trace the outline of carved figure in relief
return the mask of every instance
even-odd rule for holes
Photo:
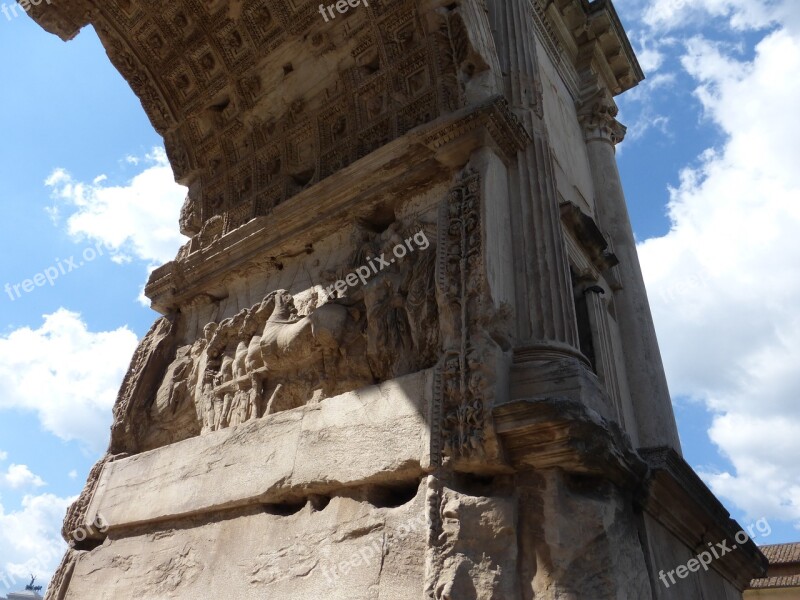
[[[233,394],[229,392],[223,394],[223,398],[220,409],[216,415],[215,430],[219,430],[228,426],[230,421],[230,412],[233,399]]]
[[[352,324],[346,307],[333,303],[324,304],[305,316],[299,316],[291,295],[284,290],[277,290],[272,298],[273,310],[265,325],[260,341],[261,355],[266,368],[267,386],[270,397],[264,413],[269,414],[301,405],[313,398],[324,398],[335,390],[337,366],[342,356],[341,352],[346,330]]]
[[[280,289],[267,294],[262,301],[219,322],[206,325],[202,336],[190,346],[179,349],[159,392],[159,401],[154,409],[152,429],[166,432],[152,443],[170,443],[191,435],[219,430],[433,366],[438,359],[441,347],[436,284],[436,250],[418,244],[416,249],[390,263],[393,249],[427,227],[427,238],[436,239],[431,224],[394,222],[380,232],[358,227],[353,241],[354,252],[342,269],[355,269],[372,257],[386,256],[386,267],[373,275],[366,285],[355,287],[343,298],[312,294],[300,305],[289,291]],[[180,417],[171,414],[169,407],[180,406]],[[180,431],[167,432],[174,423],[181,422]]]
[[[310,355],[317,349],[331,353],[338,349],[348,316],[346,307],[335,304],[326,304],[312,312],[309,316],[299,317],[290,294],[284,290],[279,290],[274,296],[274,310],[267,322],[260,341],[262,357],[265,364],[273,368],[281,369],[308,362]]]
[[[213,372],[207,370],[203,375],[202,386],[197,397],[198,399],[198,416],[202,426],[202,432],[212,431],[216,429],[217,413],[217,397],[214,393],[213,376]]]
[[[395,222],[380,234],[370,236],[360,232],[356,260],[364,260],[369,256],[395,256],[392,266],[381,271],[364,287],[363,296],[367,318],[367,361],[377,380],[382,381],[407,374],[432,365],[437,361],[440,343],[435,277],[436,251],[430,247],[420,247],[401,258],[394,255],[394,249],[403,245],[404,241],[424,230],[426,226],[420,222],[409,223]],[[436,236],[430,231],[426,239]]]

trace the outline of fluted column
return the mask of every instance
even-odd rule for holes
[[[620,262],[618,267],[622,288],[615,292],[616,313],[621,337],[627,376],[641,447],[669,445],[680,452],[680,443],[674,413],[644,282],[615,154],[615,145],[624,139],[625,129],[616,119],[617,109],[611,98],[606,95],[587,105],[581,116],[592,174],[596,199],[596,216],[601,227],[611,239],[615,253]]]
[[[518,262],[515,267],[517,318],[517,336],[522,345],[528,348],[532,357],[557,358],[564,355],[577,356],[579,347],[571,281],[555,186],[551,152],[543,119],[541,85],[536,52],[536,35],[526,0],[488,0],[489,13],[504,79],[506,96],[512,109],[534,140],[517,158],[517,163],[509,171],[514,254]]]

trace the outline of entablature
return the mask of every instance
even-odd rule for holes
[[[645,78],[612,2],[608,0],[531,0],[537,12],[546,14],[550,24],[550,29],[557,38],[557,43],[570,66],[577,74],[588,68],[598,74],[606,88],[615,96],[633,88]]]

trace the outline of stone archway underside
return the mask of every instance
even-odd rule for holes
[[[96,2],[81,0],[62,5],[33,7],[33,15],[44,27],[66,39],[76,34],[80,26],[92,23],[114,64],[135,91],[155,128],[163,137],[177,180],[191,188],[181,223],[183,233],[195,236],[212,217],[221,216],[225,234],[255,217],[266,215],[287,199],[421,125],[466,106],[464,82],[486,66],[474,51],[461,15],[452,12],[453,4],[445,0],[373,0],[325,22],[315,1],[288,0],[260,1],[187,0]]]

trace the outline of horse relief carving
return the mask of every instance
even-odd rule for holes
[[[217,323],[208,323],[195,343],[178,348],[173,362],[168,366],[149,411],[143,447],[152,448],[294,408],[433,366],[440,353],[437,294],[435,282],[436,251],[427,247],[411,253],[377,273],[365,284],[341,297],[320,297],[299,307],[294,296],[284,289],[272,291],[259,303]],[[381,233],[359,229],[359,241],[347,267],[354,269],[370,257],[386,255],[412,231],[421,231],[419,223],[412,228],[394,224]]]
[[[342,364],[347,354],[346,329],[355,325],[346,307],[334,304],[324,304],[305,316],[299,315],[292,296],[282,289],[270,294],[260,303],[216,324],[206,326],[203,342],[206,347],[196,366],[195,391],[198,418],[204,431],[213,431],[294,407],[337,393],[337,375],[347,371]],[[356,374],[357,385],[369,384],[369,377]]]

